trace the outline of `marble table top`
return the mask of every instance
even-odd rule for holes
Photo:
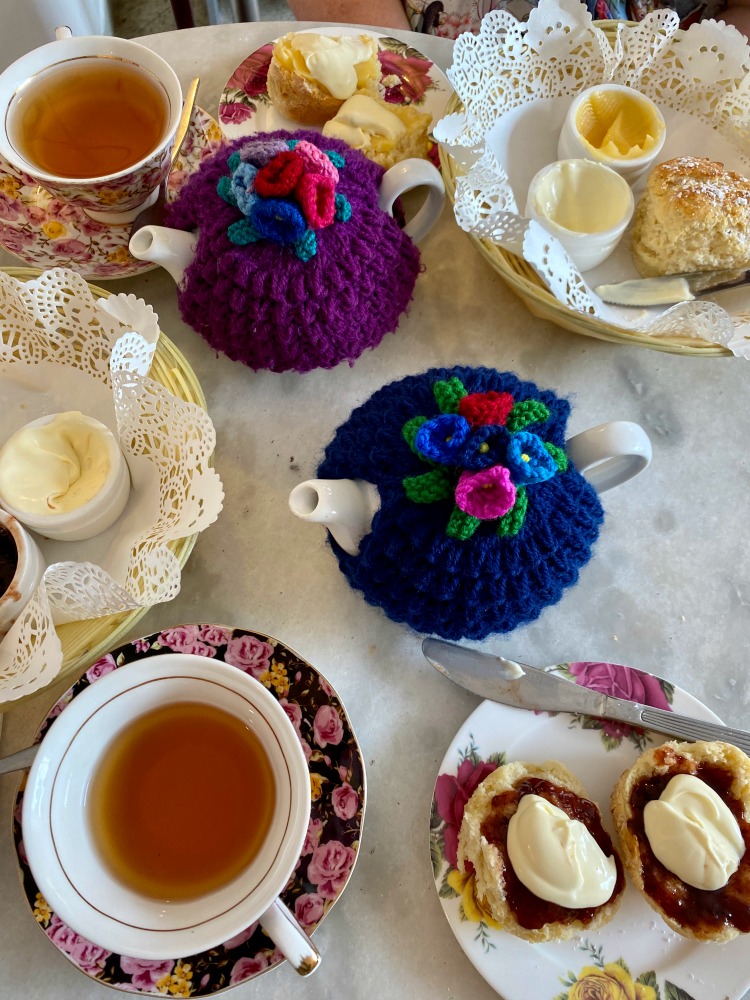
[[[637,420],[653,442],[653,464],[643,475],[604,496],[607,517],[594,557],[574,587],[532,626],[484,642],[486,649],[538,664],[587,659],[631,664],[670,679],[706,703],[728,724],[747,727],[750,690],[745,645],[750,627],[750,537],[747,514],[750,493],[748,363],[734,358],[686,358],[584,338],[534,318],[477,253],[448,210],[421,246],[425,272],[418,282],[413,303],[397,332],[352,365],[303,375],[255,373],[215,353],[179,319],[172,280],[159,270],[108,287],[133,292],[155,305],[163,329],[185,354],[202,384],[217,432],[215,463],[225,485],[226,503],[218,522],[201,536],[183,575],[182,593],[170,604],[153,608],[138,626],[137,635],[193,620],[249,627],[277,636],[317,666],[340,693],[362,746],[368,770],[369,797],[360,859],[342,900],[315,935],[324,962],[312,980],[299,980],[287,965],[236,991],[238,997],[374,1000],[383,997],[491,999],[497,995],[463,955],[443,916],[431,877],[428,836],[431,795],[439,764],[456,731],[480,701],[439,676],[420,655],[420,637],[386,618],[347,586],[319,528],[298,522],[289,513],[286,496],[298,482],[312,475],[334,428],[381,384],[434,365],[479,364],[512,370],[573,399],[570,433],[612,419]],[[99,1000],[106,990],[74,970],[35,927],[18,887],[14,852],[9,834],[11,805],[18,777],[0,778],[0,913],[0,998]],[[141,39],[171,62],[184,84],[201,75],[200,104],[215,114],[224,83],[243,57],[290,26],[265,22],[191,29]],[[49,690],[5,715],[0,751],[6,754],[25,745],[58,691]],[[450,62],[451,43],[421,36],[413,41],[444,69]],[[0,265],[18,262],[0,251]]]

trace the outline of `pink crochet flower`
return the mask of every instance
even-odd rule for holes
[[[455,493],[455,500],[458,507],[466,513],[482,520],[490,520],[501,517],[513,507],[516,499],[516,490],[510,478],[510,472],[505,466],[497,465],[477,472],[464,471],[459,478]]]
[[[306,140],[300,140],[294,147],[294,152],[303,158],[306,173],[317,173],[331,178],[335,184],[339,181],[338,170],[329,157],[321,150],[312,143]]]
[[[314,230],[325,228],[333,223],[335,212],[335,182],[331,177],[316,173],[306,173],[300,179],[296,186],[295,193],[309,227]]]

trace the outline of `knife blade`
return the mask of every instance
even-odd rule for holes
[[[595,287],[594,291],[604,301],[616,305],[640,307],[673,304],[685,301],[690,301],[699,296],[743,285],[750,283],[750,269],[734,269],[691,273],[630,280],[612,284],[603,284]]]
[[[654,731],[688,741],[721,741],[731,743],[750,756],[750,733],[719,724],[701,720],[607,695],[568,681],[553,674],[554,667],[539,668],[438,639],[426,638],[422,643],[423,653],[432,666],[454,683],[484,698],[517,708],[540,711],[560,711],[619,721],[640,728]]]

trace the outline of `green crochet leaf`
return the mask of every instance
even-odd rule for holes
[[[461,381],[457,377],[453,377],[448,381],[440,380],[435,383],[433,387],[433,392],[439,409],[441,413],[456,413],[461,399],[468,394]]]
[[[519,533],[524,523],[528,505],[528,497],[525,487],[517,487],[516,500],[513,508],[500,518],[498,522],[497,533],[499,537],[514,537]]]
[[[539,400],[530,399],[515,403],[508,417],[506,425],[508,430],[512,433],[519,431],[533,423],[545,423],[549,418],[550,414],[546,405]]]
[[[217,183],[217,192],[221,198],[232,206],[237,207],[237,200],[232,187],[232,182],[230,176],[222,176]]]
[[[446,534],[450,537],[460,540],[466,540],[472,537],[481,523],[480,519],[466,513],[456,506],[453,511],[446,529]]]
[[[412,451],[417,454],[414,443],[417,432],[422,425],[429,419],[424,416],[416,416],[407,421],[402,428],[402,435]]]
[[[549,442],[545,442],[544,447],[553,458],[560,472],[566,472],[569,466],[569,460],[564,450]]]
[[[450,475],[447,470],[437,468],[418,476],[405,477],[402,481],[407,498],[416,503],[430,503],[449,498],[453,495],[454,489]]]
[[[260,239],[259,235],[254,229],[249,219],[244,218],[228,226],[227,233],[229,240],[236,245],[245,245],[256,242]]]
[[[230,170],[230,171],[234,172],[240,164],[241,160],[239,152],[235,151],[228,157],[227,164]]]

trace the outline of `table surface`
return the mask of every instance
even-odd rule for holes
[[[685,358],[578,337],[534,318],[474,250],[448,209],[421,246],[425,271],[417,283],[414,301],[398,330],[352,365],[304,374],[255,373],[214,353],[178,316],[173,284],[160,270],[107,287],[140,295],[157,309],[163,330],[183,351],[202,384],[217,431],[215,463],[225,485],[226,503],[218,522],[201,536],[183,575],[182,593],[170,604],[153,608],[138,626],[137,635],[195,620],[255,628],[280,638],[321,669],[342,696],[363,750],[368,772],[368,801],[360,859],[342,900],[315,935],[324,960],[312,980],[301,980],[286,966],[236,989],[236,996],[276,998],[397,997],[492,1000],[496,995],[461,952],[445,920],[432,882],[428,844],[430,799],[438,767],[451,739],[480,700],[450,684],[422,659],[419,635],[391,622],[346,585],[319,526],[308,526],[290,516],[286,497],[296,483],[313,475],[323,448],[348,413],[384,383],[434,365],[469,364],[508,369],[573,398],[570,433],[614,418],[638,421],[652,437],[654,456],[650,470],[604,497],[607,518],[592,561],[560,602],[529,627],[486,641],[484,647],[537,665],[581,659],[620,662],[652,671],[691,691],[731,725],[747,727],[748,679],[745,644],[750,624],[750,535],[747,530],[747,497],[750,492],[748,366],[743,360]],[[0,938],[0,999],[96,1000],[108,994],[71,967],[36,928],[19,889],[9,818],[18,776],[0,777],[0,894],[3,932]],[[200,104],[215,114],[224,83],[237,65],[258,46],[289,29],[289,23],[264,22],[199,28],[141,39],[171,61],[183,84],[201,75]],[[5,716],[0,752],[8,753],[28,744],[41,717],[60,691],[59,685]],[[411,41],[444,69],[450,62],[451,42],[413,35]],[[0,265],[19,263],[0,250]]]

